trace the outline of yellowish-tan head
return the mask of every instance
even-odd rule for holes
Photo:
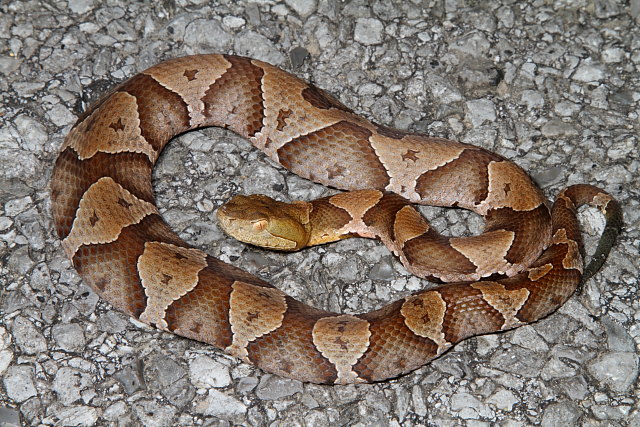
[[[306,246],[309,239],[309,212],[312,206],[305,202],[297,201],[289,204],[277,201],[265,195],[253,195],[247,196],[237,195],[218,209],[217,214],[220,226],[227,234],[243,242],[266,248],[285,251],[294,251]]]

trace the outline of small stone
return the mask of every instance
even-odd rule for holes
[[[549,121],[542,126],[541,131],[544,136],[549,138],[560,137],[575,136],[579,134],[576,128],[570,124],[558,119],[554,119]]]
[[[29,246],[20,246],[15,249],[8,257],[7,266],[9,270],[20,275],[26,275],[33,267],[35,263],[32,259],[29,254]],[[25,241],[20,243],[26,243]]]
[[[601,392],[595,392],[593,398],[594,396],[594,401],[597,403],[604,403],[609,401],[609,399],[607,395],[605,393]]]
[[[20,62],[16,57],[4,56],[0,56],[0,73],[6,76],[10,75],[18,70],[20,66]]]
[[[580,110],[580,105],[567,101],[562,101],[554,106],[554,111],[561,116],[568,117],[572,116]]]
[[[224,30],[218,20],[196,19],[188,24],[185,31],[184,42],[188,45],[199,51],[220,51],[222,52],[227,50],[232,41],[232,36]]]
[[[514,394],[510,391],[505,389],[501,389],[488,398],[487,403],[494,405],[497,408],[504,411],[511,411],[514,405],[520,402],[520,399]]]
[[[496,10],[496,16],[499,20],[502,25],[507,28],[512,28],[514,24],[514,20],[515,16],[513,10],[508,6],[503,6]]]
[[[78,309],[73,305],[69,303],[64,303],[61,308],[59,313],[61,322],[64,323],[70,323],[72,320],[76,319],[79,314]]]
[[[81,399],[81,392],[92,385],[91,377],[87,374],[76,369],[68,367],[62,367],[56,374],[53,381],[52,388],[57,395],[61,403],[65,405],[69,405]]]
[[[316,37],[320,48],[326,48],[330,46],[334,41],[334,35],[326,23],[320,23],[318,27],[315,32]]]
[[[20,213],[24,211],[31,205],[33,201],[30,196],[27,196],[19,198],[10,200],[6,202],[4,206],[5,214],[11,217],[16,216]]]
[[[391,410],[391,405],[389,401],[384,394],[380,393],[367,393],[366,397],[366,401],[369,407],[374,408],[384,413],[384,414],[388,414]]]
[[[134,41],[137,35],[135,30],[132,25],[124,20],[116,20],[107,27],[108,33],[115,39],[121,42],[130,41]]]
[[[640,94],[627,89],[623,88],[611,94],[610,99],[611,102],[618,104],[622,106],[627,107],[634,105],[635,101],[634,99],[636,96],[640,96]]]
[[[422,389],[419,385],[415,385],[412,387],[411,398],[412,396],[413,409],[415,413],[419,416],[424,416],[428,413],[423,393],[422,394]]]
[[[123,401],[119,401],[112,404],[105,409],[102,415],[103,418],[109,421],[118,421],[122,422],[128,420],[130,425],[132,425],[131,420],[127,418],[127,411],[128,411],[126,403]],[[124,424],[127,425],[127,423]]]
[[[174,425],[173,421],[176,410],[173,406],[153,401],[144,400],[146,401],[140,401],[133,406],[133,412],[143,425],[148,426],[169,426]]]
[[[637,150],[638,144],[636,137],[632,136],[621,139],[616,140],[612,146],[607,150],[607,155],[613,160],[621,160],[631,155]]]
[[[165,355],[152,355],[145,364],[143,372],[144,372],[144,379],[149,387],[153,390],[161,391],[185,376],[186,376],[186,370],[172,359]]]
[[[471,123],[473,127],[478,127],[487,121],[492,122],[496,120],[496,112],[494,104],[491,100],[487,99],[478,99],[466,102],[467,112],[467,118]]]
[[[77,352],[82,350],[86,344],[83,328],[79,324],[73,323],[68,324],[57,324],[52,327],[52,335],[57,345],[57,347],[65,351],[72,352]]]
[[[261,19],[260,10],[256,2],[250,2],[245,6],[245,10],[246,14],[249,19],[249,22],[255,26],[257,26],[261,24]]]
[[[274,64],[281,64],[285,61],[285,57],[282,53],[279,48],[275,46],[273,42],[263,35],[253,31],[242,32],[240,36],[234,38],[234,50],[239,54],[262,60]]]
[[[11,351],[9,350],[0,350],[0,377],[2,377],[7,369],[11,363],[13,359],[13,355]]]
[[[12,28],[12,29],[11,33],[15,36],[22,38],[26,38],[32,36],[33,34],[33,24],[29,22],[28,22],[16,25]]]
[[[587,396],[589,392],[588,385],[584,377],[580,375],[574,375],[574,376],[565,380],[561,382],[561,386],[565,393],[570,399],[577,400],[583,400]]]
[[[161,391],[162,395],[166,397],[169,402],[179,408],[183,408],[192,401],[195,395],[195,390],[193,386],[185,376]]]
[[[240,416],[246,413],[247,409],[246,405],[233,397],[214,389],[210,389],[207,398],[196,405],[196,412],[209,416],[213,416],[228,419]]]
[[[640,425],[640,409],[636,409],[631,415],[629,419],[627,420],[628,422],[627,426],[636,426]],[[638,6],[639,12],[638,14],[640,15],[640,4]],[[638,2],[639,4],[640,0]]]
[[[44,248],[45,244],[44,229],[40,223],[41,215],[36,208],[32,208],[27,211],[22,213],[16,217],[16,225],[18,229],[27,239],[31,248],[33,249],[40,250]]]
[[[99,300],[99,297],[91,288],[84,284],[80,284],[78,287],[74,296],[73,304],[80,312],[86,316],[88,316],[94,313],[95,307]]]
[[[47,117],[57,126],[61,127],[73,124],[77,121],[77,118],[68,108],[61,104],[53,105],[47,113]]]
[[[121,383],[123,387],[125,392],[130,395],[134,393],[139,390],[143,389],[143,379],[139,369],[135,366],[129,365],[131,366],[126,366],[122,369],[114,374],[113,377]]]
[[[308,393],[305,393],[301,396],[300,401],[305,407],[309,409],[313,409],[318,407],[320,406],[318,402],[312,395]]]
[[[381,86],[373,83],[365,83],[358,88],[358,94],[362,96],[373,95],[380,95],[384,90]]]
[[[462,96],[458,87],[452,85],[450,81],[434,73],[428,73],[425,77],[424,83],[429,89],[433,97],[443,104],[452,104],[462,100]]]
[[[317,0],[285,0],[285,3],[297,13],[300,17],[305,18],[312,14],[316,10],[317,4]]]
[[[23,150],[22,151],[7,149],[3,149],[0,144],[0,171],[4,172],[4,180],[3,185],[13,179],[28,180],[33,179],[41,168],[39,160],[32,154]],[[5,214],[9,215],[6,211]]]
[[[285,17],[289,15],[290,13],[290,9],[286,7],[286,5],[282,3],[277,3],[271,8],[271,12],[281,17]]]
[[[240,28],[244,26],[246,22],[243,18],[239,17],[231,16],[225,16],[222,20],[223,25],[227,27],[228,28]]]
[[[20,414],[18,410],[7,407],[0,407],[0,421],[3,427],[21,427],[20,418]]]
[[[595,0],[594,3],[595,9],[595,13],[596,17],[600,19],[604,19],[611,18],[620,14],[620,10],[618,5],[614,2],[607,0]]]
[[[494,411],[489,408],[489,406],[479,400],[470,393],[462,392],[456,392],[451,398],[451,410],[457,412],[460,417],[464,419],[471,419],[492,418],[494,415]]]
[[[546,363],[541,373],[541,379],[548,380],[556,378],[565,378],[574,376],[577,372],[571,366],[565,363],[560,359],[554,357]]]
[[[128,324],[128,320],[121,313],[113,311],[109,311],[98,318],[97,322],[97,326],[99,330],[107,332],[111,334],[116,334],[121,332],[126,329]]]
[[[482,57],[489,51],[491,44],[487,38],[480,32],[471,32],[455,40],[449,44],[449,49],[457,56],[465,59],[469,57],[474,58]]]
[[[383,30],[384,28],[382,22],[374,18],[359,18],[356,22],[354,37],[356,41],[365,45],[373,45],[381,43],[383,39]]]
[[[94,34],[100,30],[99,26],[92,22],[82,22],[84,23],[80,23],[79,28],[82,32],[89,34]]]
[[[544,169],[537,172],[529,172],[534,180],[541,188],[545,188],[560,181],[564,175],[563,174],[565,169],[561,167],[552,167]]]
[[[544,427],[573,426],[579,417],[581,412],[577,405],[572,402],[562,401],[564,402],[553,403],[545,408],[541,424]]]
[[[631,16],[636,20],[636,22],[640,21],[640,0],[631,0],[630,9]],[[638,417],[640,420],[640,412],[638,412]]]
[[[628,330],[608,316],[601,317],[601,323],[605,326],[609,351],[617,352],[635,352],[636,347],[633,339],[629,334]]]
[[[79,14],[83,14],[91,10],[94,6],[94,0],[69,0],[67,4],[69,9],[74,13]]]
[[[611,47],[604,50],[601,55],[603,62],[608,63],[618,63],[622,62],[625,58],[625,51],[618,47]]]
[[[543,357],[532,357],[531,350],[526,349],[519,347],[513,347],[508,349],[501,349],[495,352],[491,359],[491,366],[503,371],[519,375],[520,376],[531,378],[539,376],[540,371],[544,362]]]
[[[29,320],[21,316],[17,316],[13,322],[12,329],[12,333],[18,347],[27,354],[37,354],[45,352],[47,348],[46,340],[37,327]]]
[[[594,65],[591,61],[587,60],[580,64],[572,76],[572,79],[581,82],[587,83],[600,81],[604,78],[605,74],[604,70],[599,65]]]
[[[529,109],[542,108],[544,105],[544,99],[541,93],[537,91],[529,90],[524,90],[521,97],[521,103],[525,104]]]
[[[317,410],[313,411],[309,411],[305,416],[305,425],[312,426],[327,426],[332,424],[329,421],[329,416],[325,410]],[[388,424],[391,425],[393,424]]]
[[[255,377],[245,377],[240,379],[236,388],[239,393],[245,394],[253,390],[258,384],[258,379]]]
[[[4,326],[0,326],[0,350],[3,350],[9,347],[11,343],[11,337]]]
[[[291,50],[289,55],[291,63],[293,68],[297,68],[301,66],[304,62],[307,57],[309,57],[309,51],[303,47],[299,46]]]
[[[609,386],[613,391],[620,392],[625,392],[633,385],[638,375],[638,356],[631,352],[613,352],[602,355],[588,364],[588,372],[599,381],[603,382]]]
[[[490,335],[481,335],[476,338],[477,342],[477,351],[480,356],[485,356],[496,349],[499,345],[499,340],[496,334],[492,334],[494,335],[488,334]]]
[[[391,281],[395,276],[395,272],[391,261],[391,257],[384,257],[377,263],[372,266],[369,276],[372,280]]]
[[[21,97],[29,98],[36,94],[36,93],[44,88],[44,82],[17,82],[13,84],[13,88],[17,93]]]
[[[228,367],[218,362],[207,356],[199,356],[189,363],[189,374],[192,382],[196,387],[205,388],[213,387],[216,388],[220,388],[225,387],[231,384],[231,379],[229,373]]]
[[[97,409],[89,406],[70,406],[68,407],[61,407],[52,411],[52,418],[55,419],[55,424],[65,426],[91,426],[95,425],[98,419],[99,413]]]
[[[38,395],[34,383],[34,374],[32,366],[24,365],[17,365],[9,367],[3,379],[3,383],[8,397],[18,402],[23,402],[32,397]]]
[[[598,419],[603,420],[627,420],[631,408],[628,406],[619,406],[613,407],[605,405],[595,405],[590,408],[593,413]],[[629,426],[633,426],[633,424],[625,424]]]
[[[189,25],[195,22],[194,16],[189,14],[181,14],[174,19],[165,24],[164,26],[166,30],[163,35],[169,40],[174,41],[180,40],[184,41],[187,35],[186,32],[187,25]],[[189,36],[194,38],[198,36],[194,34],[189,33]]]
[[[36,397],[30,399],[26,401],[20,405],[20,411],[22,415],[24,421],[29,425],[42,425],[42,415],[44,411],[43,404],[40,398]]]
[[[392,389],[395,393],[396,411],[398,419],[401,423],[405,418],[409,409],[409,403],[410,395],[406,387],[401,385]]]
[[[494,33],[496,29],[496,19],[493,13],[488,13],[478,8],[470,10],[468,17],[470,23],[477,29],[483,32],[488,33]]]
[[[277,376],[271,375],[264,375],[255,394],[261,399],[268,400],[276,400],[299,393],[303,392],[302,382]]]
[[[345,259],[343,255],[335,253],[327,253],[322,260],[322,265],[336,272],[336,277],[341,279],[347,283],[351,283],[355,282],[360,271],[359,265],[357,260],[353,258]]]
[[[399,7],[399,5],[392,2],[376,1],[368,4],[373,4],[372,8],[376,16],[381,18],[386,21],[390,21],[396,18],[404,17],[405,18],[407,17],[406,13],[403,7]]]
[[[547,351],[548,347],[544,340],[540,336],[533,327],[529,325],[522,327],[515,330],[512,336],[512,342],[525,348],[534,351]]]
[[[500,75],[498,70],[494,64],[482,58],[474,58],[465,56],[463,61],[457,68],[455,72],[459,83],[467,94],[479,98],[483,96],[493,94],[496,90],[496,85],[500,80]],[[507,92],[508,88],[502,88]]]

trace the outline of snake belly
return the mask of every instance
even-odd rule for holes
[[[272,373],[308,382],[334,384],[381,381],[415,370],[467,337],[512,328],[538,320],[559,308],[574,291],[583,277],[582,245],[575,207],[587,203],[602,208],[609,222],[597,253],[598,269],[609,251],[622,221],[619,204],[607,193],[590,185],[571,186],[560,194],[551,209],[541,191],[520,167],[498,155],[472,145],[392,129],[364,119],[325,92],[270,64],[240,56],[211,54],[183,57],[163,62],[123,82],[86,111],[67,136],[55,164],[51,184],[53,218],[63,248],[84,281],[113,306],[135,318],[159,328],[212,345]],[[342,190],[370,189],[366,198],[349,197],[350,192],[327,199],[338,219],[362,223],[388,221],[388,233],[400,238],[401,254],[410,262],[429,259],[420,275],[449,283],[411,295],[372,312],[355,315],[333,313],[311,307],[290,297],[263,280],[187,244],[163,222],[154,200],[150,174],[164,146],[177,134],[207,126],[224,127],[243,136],[278,163],[302,177]],[[402,204],[386,203],[382,193],[393,192],[413,203],[471,209],[486,220],[485,232],[477,237],[435,238],[431,226],[403,229]]]

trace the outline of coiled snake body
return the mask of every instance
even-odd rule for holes
[[[53,218],[64,249],[83,279],[116,308],[142,321],[174,333],[212,344],[267,371],[305,381],[328,384],[380,381],[418,368],[466,337],[513,328],[539,319],[558,309],[574,291],[584,275],[592,275],[603,262],[612,245],[622,221],[619,204],[605,192],[589,185],[572,186],[561,193],[550,210],[540,190],[518,166],[484,149],[444,139],[421,136],[374,124],[360,117],[325,92],[267,63],[241,57],[215,54],[179,58],[156,65],[121,84],[82,115],[66,139],[55,165],[51,185]],[[341,315],[306,306],[256,277],[212,257],[184,242],[163,222],[155,205],[150,174],[164,146],[177,134],[204,126],[223,126],[243,136],[277,162],[298,175],[342,190],[369,189],[314,201],[306,214],[338,232],[380,238],[418,275],[451,283],[416,293],[373,312],[356,315]],[[466,238],[446,238],[436,233],[406,202],[473,209],[487,220],[484,234]],[[585,272],[581,255],[582,246],[575,209],[586,202],[602,209],[608,221],[594,259]]]

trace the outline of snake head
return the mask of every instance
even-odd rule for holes
[[[253,195],[247,196],[237,195],[218,209],[217,214],[220,226],[227,234],[243,242],[270,249],[285,251],[296,251],[307,245],[309,238],[309,215],[310,205],[305,202],[282,203],[264,195]]]

